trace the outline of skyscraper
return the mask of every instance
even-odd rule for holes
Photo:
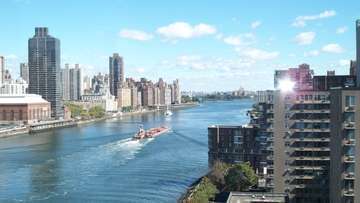
[[[28,64],[26,63],[20,63],[20,77],[25,81],[28,83],[29,83],[29,71]]]
[[[0,56],[0,86],[3,82],[3,80],[5,68],[5,58],[2,56]]]
[[[60,74],[61,85],[62,95],[62,100],[66,101],[70,100],[70,71],[69,64],[65,64],[65,68],[61,69]]]
[[[360,78],[360,20],[357,20],[356,23],[356,74],[357,78],[359,78]],[[358,79],[357,80],[357,87],[360,87],[360,80]]]
[[[79,66],[79,64],[75,64],[75,68],[70,69],[69,76],[69,82],[70,96],[70,100],[80,100],[82,92],[82,78],[81,69]]]
[[[118,92],[118,88],[123,84],[124,80],[124,66],[123,59],[118,53],[114,53],[112,57],[109,57],[109,72],[110,82],[109,80],[110,92],[111,94],[117,97]]]
[[[48,28],[44,27],[36,27],[35,30],[35,35],[28,40],[28,55],[29,77],[29,93],[34,94],[38,94],[51,103],[51,116],[55,118],[59,118],[63,117],[63,106],[61,98],[60,75],[60,40],[49,35],[48,32]]]

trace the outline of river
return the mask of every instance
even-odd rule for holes
[[[197,107],[173,111],[172,117],[166,117],[160,112],[108,120],[101,122],[80,127],[68,128],[28,135],[24,135],[0,139],[0,202],[100,202],[104,201],[123,202],[175,202],[191,183],[206,173],[208,169],[207,126],[214,124],[246,124],[248,120],[246,113],[253,103],[251,100],[243,99],[244,100],[206,102]],[[132,141],[131,137],[137,130],[141,123],[147,128],[163,125],[171,127],[172,131],[156,138],[144,141]]]

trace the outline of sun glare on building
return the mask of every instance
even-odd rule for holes
[[[295,82],[292,81],[288,79],[284,79],[284,80],[279,81],[279,86],[278,86],[281,91],[284,92],[289,92],[293,91],[294,85],[295,87]]]

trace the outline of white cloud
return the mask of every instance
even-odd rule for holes
[[[176,66],[179,66],[188,67],[195,70],[204,70],[208,68],[208,64],[206,63],[202,60],[202,57],[194,55],[185,55],[177,57],[176,62]]]
[[[242,34],[235,36],[229,36],[225,38],[224,37],[224,42],[227,44],[235,46],[247,46],[255,43],[256,41],[255,36],[251,33],[244,33],[246,34]]]
[[[211,25],[201,23],[193,26],[188,23],[184,22],[177,22],[161,27],[157,29],[157,33],[164,37],[168,39],[186,39],[203,36],[215,34],[217,31],[215,27]]]
[[[304,55],[306,57],[310,57],[317,56],[321,53],[317,50],[310,50],[312,51],[305,52]]]
[[[120,37],[134,40],[143,41],[147,41],[152,39],[153,37],[152,35],[142,31],[129,29],[124,29],[120,31],[119,35]]]
[[[307,45],[312,44],[313,40],[315,39],[316,33],[314,32],[301,32],[303,33],[299,33],[295,38],[295,42],[300,45]]]
[[[139,73],[144,73],[145,71],[145,69],[143,68],[136,68],[136,72]]]
[[[183,68],[188,68],[193,70],[204,71],[211,71],[209,70],[222,72],[224,71],[237,70],[246,67],[250,67],[253,63],[253,62],[240,59],[235,60],[231,59],[226,59],[218,57],[217,58],[213,57],[204,57],[197,55],[184,55],[177,57],[175,61],[173,66]],[[163,61],[163,66],[167,66],[167,67],[171,66],[171,62],[167,61]]]
[[[328,44],[322,47],[322,51],[324,52],[331,53],[336,53],[336,54],[344,52],[344,50],[339,44],[331,43],[332,44]]]
[[[337,28],[336,33],[338,34],[343,34],[344,33],[349,29],[345,26]]]
[[[239,54],[240,56],[256,61],[267,60],[271,60],[276,58],[279,56],[279,52],[273,51],[269,51],[253,48],[236,48],[236,50]]]
[[[307,25],[307,21],[312,21],[327,18],[332,17],[336,15],[336,11],[332,10],[326,10],[318,14],[314,15],[300,16],[296,17],[296,18],[292,24],[292,26],[297,27],[303,27]]]
[[[255,21],[251,23],[251,28],[254,29],[255,29],[261,25],[263,23],[260,21]]]
[[[339,65],[342,66],[349,66],[350,64],[350,60],[342,59],[340,60],[339,61]]]

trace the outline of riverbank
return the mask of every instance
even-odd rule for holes
[[[8,137],[17,135],[34,133],[38,132],[49,131],[54,129],[72,127],[78,127],[91,124],[98,122],[105,121],[105,120],[130,116],[142,114],[146,114],[151,113],[163,111],[166,109],[164,108],[160,108],[158,109],[142,110],[130,112],[123,112],[125,113],[107,115],[103,117],[99,118],[95,118],[83,120],[68,120],[48,121],[29,125],[21,126],[15,126],[11,128],[0,129],[0,138]],[[185,104],[180,104],[169,106],[169,109],[175,110],[179,110],[194,107],[200,105],[197,103],[187,103]]]

